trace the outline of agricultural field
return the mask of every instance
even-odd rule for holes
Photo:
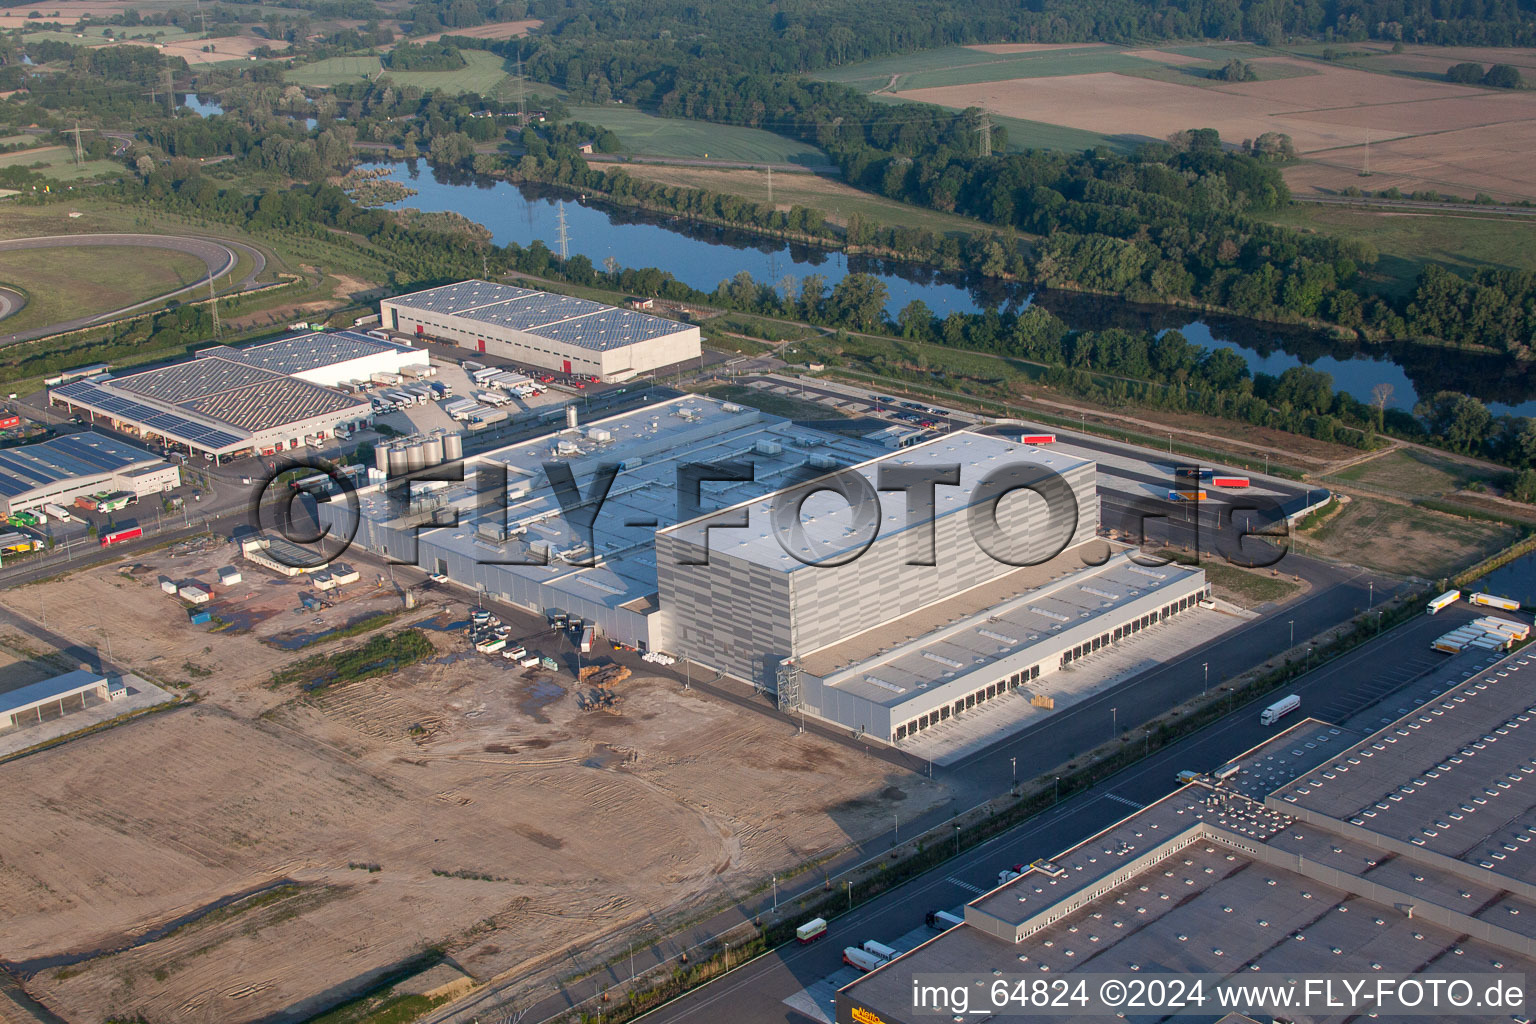
[[[830,222],[845,226],[850,215],[857,214],[868,222],[922,228],[944,234],[967,234],[990,227],[966,217],[908,205],[853,188],[832,177],[805,173],[779,173],[773,177],[772,190],[774,205],[783,210],[795,205],[821,210]],[[768,202],[767,175],[761,170],[742,168],[714,168],[669,164],[628,163],[622,169],[632,177],[680,187],[705,189],[762,203]]]
[[[1106,46],[999,52],[999,48],[953,47],[841,68],[826,75],[884,97],[931,103],[954,109],[983,106],[1009,128],[1009,147],[1082,148],[1083,138],[1100,137],[1124,148],[1193,127],[1213,127],[1234,144],[1270,131],[1289,134],[1303,159],[1285,173],[1297,192],[1337,193],[1350,186],[1374,190],[1435,191],[1469,197],[1481,191],[1501,200],[1536,199],[1536,173],[1527,157],[1536,145],[1536,92],[1496,90],[1444,82],[1443,70],[1460,60],[1501,61],[1536,70],[1536,53],[1495,48],[1418,48],[1332,62],[1318,60],[1311,46],[1288,51],[1236,44],[1125,48]],[[1205,74],[1233,57],[1248,60],[1260,80],[1241,83],[1214,81]],[[1041,124],[1085,135],[1059,138],[1031,126]]]
[[[611,129],[620,138],[625,154],[668,158],[703,159],[762,164],[791,164],[812,167],[829,167],[827,156],[816,147],[764,130],[655,116],[629,106],[574,106],[569,109],[572,119]]]
[[[342,83],[376,79],[381,75],[398,85],[414,85],[426,91],[471,92],[487,97],[513,78],[507,73],[505,59],[486,51],[466,50],[461,52],[467,64],[462,68],[450,71],[395,72],[385,69],[378,55],[334,57],[308,64],[291,67],[285,73],[285,81],[305,87],[328,88]],[[535,87],[547,95],[552,89],[541,85]]]
[[[66,249],[44,249],[0,252],[0,282],[27,295],[27,305],[0,323],[0,331],[7,334],[92,313],[112,311],[174,290],[199,280],[207,272],[202,260],[189,254],[154,248],[81,247]]]
[[[521,21],[497,22],[466,28],[455,29],[419,37],[414,37],[411,41],[418,43],[432,42],[447,36],[497,40],[515,38],[525,35],[542,24],[540,20],[523,20]]]
[[[654,675],[635,657],[635,674],[611,687],[619,701],[609,710],[582,711],[571,646],[537,620],[512,619],[516,636],[562,663],[559,671],[529,670],[470,650],[462,633],[468,609],[456,592],[429,589],[410,613],[372,571],[335,595],[337,607],[295,614],[303,584],[245,565],[245,581],[215,594],[215,627],[191,625],[179,602],[159,592],[159,576],[204,578],[239,556],[222,538],[201,549],[150,553],[127,574],[110,565],[6,592],[7,608],[35,618],[43,607],[112,607],[114,657],[145,677],[195,689],[200,701],[0,766],[6,790],[32,794],[10,828],[33,841],[6,846],[0,945],[29,992],[66,1020],[305,1020],[365,977],[439,943],[450,960],[479,981],[522,968],[591,969],[622,947],[607,937],[628,926],[653,927],[747,891],[816,850],[888,829],[889,800],[915,816],[948,798],[945,786]],[[385,675],[354,671],[307,688],[279,670],[321,654],[333,668],[349,662],[332,656],[371,645],[408,652],[413,663]],[[345,636],[346,627],[392,607],[398,615],[366,634]]]

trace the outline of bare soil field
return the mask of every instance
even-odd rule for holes
[[[1086,42],[1084,43],[1024,43],[978,44],[971,45],[964,48],[979,52],[1002,55],[1076,49],[1083,49],[1108,46],[1108,43]]]
[[[481,39],[506,39],[520,37],[541,26],[542,20],[522,20],[518,21],[491,23],[468,28],[456,29],[421,37],[412,41],[419,42],[428,42],[435,41],[445,36],[457,36]]]
[[[246,581],[219,595],[213,607],[225,630],[190,625],[177,602],[157,590],[158,578],[201,576],[232,559],[229,545],[150,557],[129,577],[108,566],[6,593],[4,604],[26,615],[42,604],[114,607],[113,645],[116,658],[150,677],[188,678],[202,703],[153,716],[0,767],[6,789],[30,794],[0,840],[1,947],[31,993],[68,1020],[140,1015],[156,1022],[236,1022],[312,1011],[321,992],[330,995],[435,943],[479,979],[565,955],[566,974],[597,938],[629,924],[668,918],[743,892],[821,850],[885,827],[892,805],[912,815],[944,798],[942,786],[643,672],[617,685],[617,712],[580,710],[577,683],[569,671],[524,670],[503,659],[474,654],[458,628],[467,607],[439,589],[383,631],[418,622],[437,653],[400,672],[314,691],[265,687],[275,669],[296,659],[360,644],[364,637],[321,642],[294,653],[277,648],[400,601],[369,574],[320,615],[292,613],[303,585],[244,564]],[[559,657],[558,644],[547,635],[534,644]]]
[[[1305,160],[1285,172],[1293,190],[1336,192],[1351,185],[1377,190],[1395,186],[1407,191],[1431,190],[1467,196],[1484,191],[1500,199],[1536,198],[1536,169],[1526,157],[1536,133],[1536,92],[1502,92],[1287,57],[1255,57],[1252,63],[1288,73],[1259,82],[1187,84],[1108,71],[907,90],[896,95],[956,109],[978,105],[1001,115],[1120,137],[1159,140],[1188,127],[1215,127],[1232,144],[1271,131],[1287,133]],[[1482,59],[1491,64],[1496,51],[1473,48],[1451,48],[1433,53],[1434,60]],[[1173,65],[1194,59],[1161,51],[1136,51],[1131,55]],[[1358,181],[1367,140],[1370,144],[1372,180]],[[1536,62],[1526,51],[1497,51],[1503,57]],[[1410,51],[1416,61],[1425,51]]]

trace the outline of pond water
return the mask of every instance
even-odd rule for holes
[[[1536,383],[1499,360],[1456,353],[1443,360],[1421,347],[1397,346],[1372,354],[1355,353],[1314,332],[1214,316],[1198,319],[1191,312],[1171,307],[1144,307],[1096,296],[1029,290],[1019,285],[968,275],[950,274],[912,264],[871,259],[694,224],[688,221],[579,202],[567,193],[501,181],[446,176],[421,162],[360,164],[388,170],[387,177],[418,192],[392,207],[457,212],[489,229],[496,244],[542,242],[558,253],[559,210],[564,207],[569,254],[587,256],[599,270],[610,256],[623,267],[659,267],[692,287],[707,291],[744,269],[759,281],[774,282],[820,275],[829,289],[850,272],[872,274],[887,286],[891,316],[913,299],[920,299],[937,315],[1041,304],[1075,328],[1101,328],[1114,325],[1152,330],[1179,329],[1195,344],[1231,349],[1241,355],[1253,371],[1277,374],[1292,366],[1307,365],[1331,374],[1337,387],[1366,402],[1378,382],[1393,385],[1390,407],[1411,410],[1419,395],[1446,389],[1463,391],[1488,402],[1493,412],[1536,416]]]

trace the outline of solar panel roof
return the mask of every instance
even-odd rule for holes
[[[112,388],[175,404],[267,380],[273,375],[268,371],[219,357],[199,359],[112,379]]]
[[[603,312],[612,308],[599,303],[579,298],[551,293],[533,293],[525,297],[482,307],[460,314],[464,319],[495,324],[519,330],[542,327],[574,318]]]
[[[138,464],[160,462],[158,457],[114,438],[92,432],[84,432],[30,445],[0,451],[0,494],[15,497],[45,485],[79,477],[96,475],[125,469]]]
[[[349,332],[316,332],[238,349],[232,348],[220,349],[198,354],[204,357],[211,356],[280,374],[295,374],[388,351],[414,351],[406,347],[378,340],[362,334]]]
[[[462,313],[477,307],[543,293],[519,287],[479,280],[469,280],[396,297],[387,301],[402,307],[447,314]]]
[[[340,413],[366,404],[326,388],[290,377],[272,376],[246,387],[218,393],[184,403],[184,408],[248,431],[259,431],[287,423],[332,413]]]
[[[680,332],[688,329],[686,325],[662,318],[626,310],[608,308],[602,312],[531,329],[526,332],[542,338],[597,351],[605,351],[631,344]]]
[[[218,450],[234,446],[248,439],[249,433],[238,433],[154,406],[103,386],[107,382],[77,381],[54,389],[51,393],[74,403],[122,420],[138,423],[158,434],[207,449]]]

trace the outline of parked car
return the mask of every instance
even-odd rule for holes
[[[445,584],[449,582],[449,578],[447,575],[439,573],[431,573],[428,578],[435,584]]]

